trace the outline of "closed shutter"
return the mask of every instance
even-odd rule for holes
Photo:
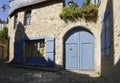
[[[46,54],[45,58],[47,63],[47,65],[54,65],[54,53],[55,55],[54,48],[54,41],[55,43],[54,38],[46,38]]]
[[[14,62],[17,63],[21,64],[23,61],[23,42],[21,41],[17,41],[19,42],[15,42],[14,45]]]
[[[109,56],[110,54],[110,12],[108,10],[106,14],[105,12],[105,16],[103,21],[103,25],[102,28],[103,26],[102,31],[102,55],[105,56]]]

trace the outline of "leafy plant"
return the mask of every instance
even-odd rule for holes
[[[3,30],[0,31],[0,38],[4,39],[8,39],[8,28],[6,27],[4,27]]]
[[[70,8],[75,9],[79,7],[77,4],[78,3],[72,3],[70,6]]]
[[[84,15],[85,20],[91,21],[89,20],[96,21],[97,20],[98,12],[98,6],[94,4],[91,4],[85,7],[83,7],[80,9],[82,14]]]
[[[88,1],[86,1],[88,0],[84,1],[82,7],[84,7],[88,6]]]
[[[76,3],[71,4],[69,7],[64,7],[60,15],[60,18],[66,21],[68,20],[72,20],[73,21],[78,18],[82,18],[88,21],[94,21],[94,23],[97,19],[98,13],[98,6],[95,4],[89,4],[87,3],[83,4],[83,5],[80,9]]]
[[[72,4],[68,7],[64,7],[61,14],[60,15],[61,19],[65,19],[63,20],[69,19],[73,19],[77,17],[78,9],[79,9],[77,4],[75,3]]]
[[[102,72],[98,71],[95,73],[100,76],[102,74],[100,73]]]

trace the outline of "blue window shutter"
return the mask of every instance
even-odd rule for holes
[[[105,14],[105,18],[104,16],[103,24],[102,37],[102,55],[105,56],[109,56],[110,54],[110,21],[109,23],[110,19],[110,13],[108,12],[106,13]]]
[[[46,38],[46,56],[45,57],[48,65],[53,65],[54,63],[54,41],[55,43],[54,38]]]
[[[14,62],[20,64],[23,62],[23,42],[22,41],[18,41],[14,43]]]

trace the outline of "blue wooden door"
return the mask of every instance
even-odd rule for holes
[[[91,33],[86,30],[82,29],[77,29],[75,30],[71,30],[73,31],[69,32],[65,39],[65,68],[68,69],[77,69],[86,70],[90,70],[94,69],[94,37]]]

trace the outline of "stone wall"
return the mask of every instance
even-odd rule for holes
[[[24,19],[24,11],[22,10],[18,11],[18,24],[20,24],[21,25],[23,29],[21,30],[22,29],[18,27],[15,29],[13,28],[14,20],[14,16],[10,17],[9,22],[9,27],[10,45],[10,49],[9,47],[10,53],[10,59],[9,59],[11,62],[14,57],[14,41],[16,41],[16,36],[17,38],[17,39],[26,38],[36,37],[43,36],[47,36],[55,38],[55,62],[57,65],[61,65],[63,68],[63,57],[64,55],[63,50],[64,44],[63,46],[64,37],[68,32],[74,28],[78,27],[79,28],[85,28],[92,32],[94,34],[95,38],[95,72],[100,72],[101,70],[101,37],[101,27],[97,24],[101,22],[99,20],[97,23],[91,22],[86,22],[82,19],[79,19],[74,22],[68,21],[67,23],[60,19],[59,15],[61,12],[63,7],[63,3],[56,3],[53,2],[44,4],[46,6],[40,6],[36,8],[30,7],[28,8],[33,10],[32,11],[31,25],[25,26],[23,25]],[[18,36],[17,36],[18,34],[23,36]],[[28,9],[27,7],[26,9]],[[21,37],[19,38],[17,37]]]
[[[111,39],[110,44],[111,42],[111,49],[110,56],[106,57],[102,57],[101,60],[101,74],[106,78],[107,78],[110,83],[120,83],[119,77],[120,73],[119,74],[120,70],[120,24],[119,26],[120,20],[120,7],[119,3],[120,4],[119,0],[102,0],[101,3],[101,4],[99,8],[99,17],[100,19],[98,20],[101,20],[101,23],[99,23],[99,26],[102,27],[102,17],[104,13],[107,9],[108,6],[110,9],[110,20],[111,24],[110,22],[111,36],[110,34]]]
[[[113,24],[114,30],[113,28],[114,32],[114,58],[115,56],[114,63],[115,66],[120,59],[120,4],[119,6],[120,2],[119,0],[113,0],[113,20],[114,20]]]
[[[2,49],[2,51],[0,51],[1,52],[3,53],[0,53],[1,54],[3,55],[0,55],[0,60],[3,61],[7,61],[8,59],[8,48],[9,50],[8,45],[8,40],[2,39],[0,39],[0,46]]]
[[[113,18],[113,66],[112,73],[111,78],[112,76],[113,83],[120,83],[120,77],[119,79],[120,71],[120,24],[119,26],[120,22],[120,4],[119,6],[120,2],[119,0],[112,0],[112,4],[113,2],[112,6],[111,10],[112,8]]]

